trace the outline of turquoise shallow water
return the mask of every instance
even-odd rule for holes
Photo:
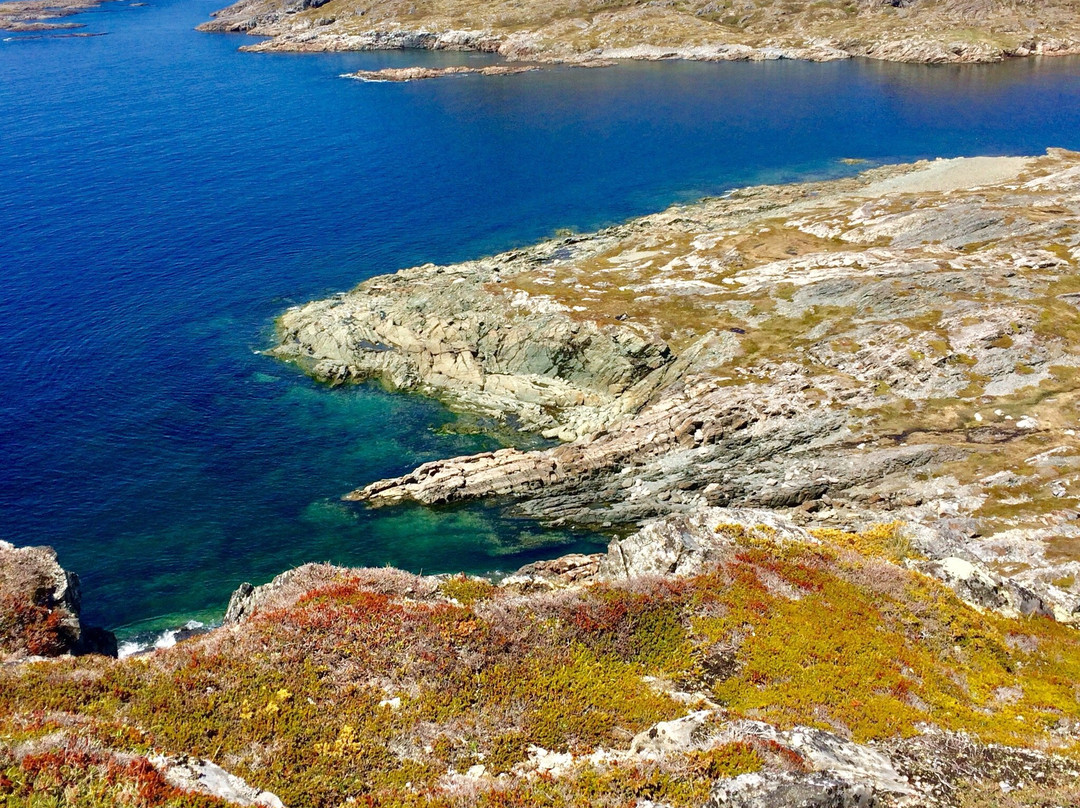
[[[407,64],[479,63],[491,58],[457,54],[395,53],[305,56],[240,54],[243,38],[198,34],[192,30],[221,0],[157,0],[144,8],[115,3],[77,20],[108,35],[89,39],[11,38],[0,43],[0,525],[0,535],[21,544],[51,544],[83,578],[88,618],[114,627],[174,623],[182,616],[217,613],[239,581],[260,581],[304,560],[396,566],[426,571],[511,569],[536,557],[595,547],[596,538],[549,531],[503,515],[495,505],[436,510],[403,508],[375,512],[343,504],[339,495],[360,484],[405,471],[423,460],[499,446],[430,401],[386,394],[374,386],[327,390],[257,352],[271,343],[273,317],[285,307],[409,264],[459,260],[535,241],[561,228],[592,228],[738,185],[846,173],[845,156],[883,162],[939,155],[1033,153],[1053,145],[1080,148],[1080,61],[1027,61],[986,67],[934,68],[865,63],[639,64],[604,70],[557,70],[499,78],[469,77],[402,85],[360,83],[337,78],[345,70]]]

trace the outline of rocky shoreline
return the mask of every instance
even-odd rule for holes
[[[616,59],[651,60],[754,61],[784,59],[827,61],[857,57],[913,63],[981,63],[1021,57],[1080,54],[1080,18],[1069,0],[1053,0],[1031,7],[995,0],[977,3],[927,0],[783,3],[770,1],[744,4],[697,0],[679,7],[671,4],[565,4],[537,2],[454,3],[444,0],[417,7],[389,1],[363,5],[355,0],[298,0],[284,4],[262,0],[242,0],[218,11],[199,30],[248,33],[270,39],[242,48],[249,51],[320,52],[399,49],[475,51],[502,55],[509,60],[542,63],[573,63]]]
[[[540,70],[549,65],[535,63],[531,64],[511,64],[489,65],[481,67],[456,66],[437,68],[416,67],[404,68],[386,68],[372,71],[364,70],[342,74],[342,77],[371,82],[405,82],[465,75],[499,76],[512,75]],[[615,66],[615,61],[591,60],[572,63],[568,66],[580,68],[596,68]]]
[[[1076,344],[1080,205],[1080,157],[1053,150],[1039,158],[978,158],[882,168],[839,181],[746,189],[600,231],[449,267],[427,265],[372,279],[349,293],[288,310],[279,321],[281,344],[271,352],[332,383],[373,378],[564,441],[555,448],[527,452],[513,449],[427,463],[401,478],[369,483],[346,498],[378,506],[404,501],[437,504],[482,497],[506,497],[516,511],[551,523],[622,529],[668,514],[729,505],[791,509],[804,523],[849,528],[894,518],[912,525],[928,555],[963,555],[1038,591],[1065,621],[1080,617],[1077,488]]]
[[[81,23],[60,21],[74,15],[98,8],[105,0],[9,0],[0,3],[0,31],[25,33],[84,28]]]

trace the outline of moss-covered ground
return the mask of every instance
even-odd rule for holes
[[[822,534],[823,544],[776,544],[767,532],[741,532],[717,569],[687,580],[651,580],[524,596],[469,579],[451,579],[435,590],[408,585],[408,577],[345,571],[292,604],[145,657],[116,661],[88,657],[0,669],[0,795],[12,806],[65,804],[58,795],[78,794],[77,805],[213,805],[169,792],[140,761],[152,750],[208,757],[294,806],[402,806],[631,805],[641,797],[689,807],[702,804],[714,779],[769,766],[800,767],[800,761],[764,744],[731,744],[652,762],[623,755],[589,763],[584,759],[598,749],[627,750],[635,733],[689,710],[669,692],[688,692],[718,705],[723,718],[749,717],[779,725],[816,725],[864,743],[912,736],[928,725],[968,733],[983,741],[1078,753],[1073,729],[1080,720],[1080,637],[1074,629],[1043,618],[1010,619],[978,612],[931,579],[887,561],[908,551],[891,525],[860,534]],[[562,777],[529,774],[531,747],[579,756]]]

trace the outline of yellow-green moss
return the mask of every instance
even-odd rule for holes
[[[1054,745],[1057,722],[1080,720],[1075,681],[1080,681],[1080,643],[1075,630],[1041,618],[1009,619],[972,610],[934,580],[870,556],[900,557],[906,550],[895,525],[880,525],[858,534],[818,534],[824,545],[779,542],[771,529],[719,525],[734,540],[715,571],[689,580],[659,580],[523,599],[495,588],[469,606],[447,603],[444,591],[427,600],[368,591],[350,578],[311,593],[288,609],[263,614],[229,634],[212,634],[138,661],[68,660],[0,672],[0,747],[62,730],[107,748],[137,752],[155,747],[229,762],[230,769],[297,806],[331,806],[353,797],[374,805],[459,806],[438,790],[448,768],[462,773],[481,761],[492,775],[509,775],[475,798],[478,805],[620,806],[645,797],[682,806],[699,805],[715,777],[755,770],[768,750],[733,745],[646,765],[597,767],[582,763],[556,782],[524,782],[515,776],[531,745],[584,756],[599,747],[624,748],[636,732],[684,714],[687,708],[656,689],[645,677],[675,682],[683,689],[708,691],[734,717],[825,727],[860,740],[908,736],[927,723],[1001,743]],[[723,665],[710,663],[720,647],[731,657]],[[52,723],[33,724],[34,715],[53,715]]]

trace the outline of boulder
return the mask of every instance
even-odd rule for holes
[[[148,759],[162,774],[170,785],[183,790],[211,796],[239,806],[260,806],[264,808],[285,808],[283,803],[275,794],[255,788],[239,777],[230,773],[208,760],[184,756],[178,757],[152,756]]]
[[[872,790],[865,786],[852,784],[828,772],[816,772],[801,774],[779,771],[745,774],[718,782],[704,808],[873,808],[877,803]]]
[[[1054,618],[1054,611],[1036,593],[1014,581],[996,576],[981,564],[955,557],[913,563],[914,568],[939,580],[952,590],[963,600],[979,609],[995,611],[1007,616],[1036,615]]]
[[[756,536],[777,541],[790,540],[811,543],[817,542],[807,530],[797,525],[788,517],[775,511],[745,508],[699,508],[687,514],[681,514],[654,521],[625,539],[613,541],[599,567],[598,574],[601,579],[616,580],[652,575],[693,576],[707,570],[719,560],[721,551],[732,546],[738,536]]]

